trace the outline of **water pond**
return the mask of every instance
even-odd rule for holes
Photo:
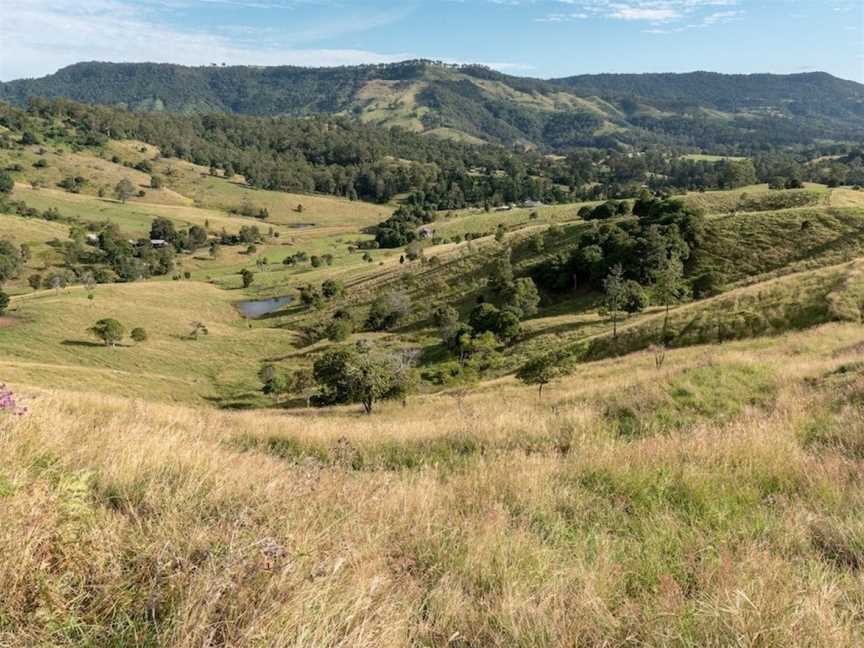
[[[257,300],[247,300],[239,302],[236,305],[241,314],[246,318],[253,319],[267,315],[277,311],[294,300],[292,295],[283,296]]]

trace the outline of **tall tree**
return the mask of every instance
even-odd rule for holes
[[[613,339],[617,339],[617,321],[619,313],[622,309],[626,296],[626,290],[624,276],[624,272],[621,264],[617,264],[612,267],[610,272],[603,281],[603,285],[605,294],[605,306],[613,324]]]
[[[121,179],[115,187],[114,192],[115,196],[121,203],[125,203],[130,197],[134,195],[135,191],[134,184],[126,178]]]
[[[663,328],[663,334],[664,340],[668,330],[669,312],[671,304],[676,302],[684,295],[683,265],[677,254],[671,253],[661,257],[659,265],[653,272],[654,286],[654,292],[657,299],[665,308],[665,312]]]

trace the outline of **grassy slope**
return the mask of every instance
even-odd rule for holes
[[[861,326],[832,325],[768,342],[758,341],[673,351],[659,373],[648,354],[587,365],[577,376],[553,385],[540,403],[534,391],[505,380],[460,402],[443,396],[414,399],[406,409],[394,403],[370,419],[351,408],[287,415],[266,412],[231,414],[101,396],[16,387],[31,411],[22,418],[0,416],[0,643],[15,645],[198,645],[391,646],[732,645],[846,647],[860,646],[863,591],[858,571],[864,562],[862,475],[864,420],[858,407],[864,383],[860,362]]]
[[[209,285],[195,282],[140,283],[97,286],[93,300],[88,300],[84,288],[77,287],[57,292],[48,290],[14,300],[9,325],[0,329],[3,352],[0,362],[4,379],[69,388],[84,386],[90,389],[157,399],[200,403],[204,399],[227,399],[258,388],[256,373],[259,360],[271,355],[279,355],[292,344],[293,334],[289,331],[262,328],[250,329],[231,305],[233,294]],[[127,340],[119,348],[107,349],[90,336],[86,329],[97,320],[106,317],[116,318],[131,328],[141,326],[150,334],[147,342],[134,346]],[[191,321],[204,321],[210,334],[195,341],[181,339],[191,330]],[[63,318],[54,317],[62,311]]]
[[[762,196],[753,211],[739,212],[740,191],[692,195],[713,212],[701,268],[721,268],[737,286],[727,294],[672,309],[672,327],[689,345],[726,339],[725,344],[672,349],[660,371],[645,352],[593,362],[547,388],[544,401],[506,376],[469,393],[423,395],[364,418],[355,407],[229,413],[207,408],[264,405],[255,374],[263,361],[306,366],[325,342],[305,347],[294,329],[327,315],[288,308],[283,316],[248,324],[230,303],[249,294],[275,294],[336,275],[348,284],[347,303],[359,312],[387,285],[407,285],[421,313],[443,298],[468,308],[501,247],[490,238],[426,249],[438,265],[398,264],[399,251],[375,251],[373,265],[346,251],[359,229],[379,218],[378,207],[303,197],[304,214],[294,212],[293,197],[260,191],[282,236],[261,246],[259,253],[275,262],[294,250],[335,254],[334,266],[260,271],[251,290],[234,290],[237,269],[255,260],[226,249],[218,260],[182,259],[197,280],[97,286],[92,302],[81,287],[18,296],[0,327],[0,374],[31,408],[27,416],[0,418],[0,645],[158,645],[435,646],[672,645],[857,646],[862,641],[864,540],[862,370],[864,291],[861,262],[840,263],[862,251],[860,191],[819,192],[807,206],[776,210],[774,193],[747,189]],[[624,324],[617,347],[609,347],[609,325],[589,298],[574,298],[543,309],[506,360],[518,364],[528,353],[592,344],[592,358],[642,349],[658,336],[663,316],[656,308]],[[173,178],[197,204],[115,203],[46,189],[30,194],[82,215],[100,213],[131,229],[161,208],[181,225],[206,216],[248,222],[219,209],[239,204],[246,189],[188,165]],[[464,214],[436,223],[440,234],[492,231],[499,221],[512,228],[510,244],[562,222],[561,234],[548,234],[543,254],[516,254],[517,270],[574,243],[576,205],[513,212]],[[149,341],[110,350],[94,344],[85,329],[103,316],[148,329]],[[66,226],[2,215],[17,243],[64,237]],[[363,334],[381,344],[425,346],[435,337],[415,321],[395,334]],[[206,322],[211,334],[194,341],[181,339],[194,319]],[[292,231],[290,224],[308,216],[319,227]]]

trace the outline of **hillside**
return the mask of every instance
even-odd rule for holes
[[[747,645],[851,648],[860,645],[864,506],[862,498],[861,326],[836,324],[772,340],[671,351],[660,371],[647,353],[586,366],[579,375],[553,384],[544,400],[511,381],[500,381],[464,398],[425,397],[387,407],[373,419],[341,408],[291,415],[276,411],[229,413],[19,384],[15,393],[30,411],[22,417],[0,416],[0,638],[3,645],[138,646],[263,645],[386,647],[392,646]]]
[[[861,643],[864,491],[864,363],[864,155],[854,148],[745,157],[592,151],[558,157],[441,140],[334,116],[307,118],[158,114],[39,99],[26,112],[0,105],[0,625],[0,646],[283,646],[312,647],[792,646],[857,648]]]
[[[64,97],[83,102],[126,106],[134,110],[205,113],[224,112],[254,115],[284,115],[345,114],[359,117],[362,121],[441,136],[449,139],[535,146],[552,151],[578,146],[669,144],[706,148],[724,146],[746,151],[765,145],[808,144],[820,139],[859,140],[864,132],[864,86],[822,73],[787,75],[727,75],[707,73],[623,75],[587,75],[545,80],[508,76],[481,66],[451,66],[425,61],[408,61],[394,64],[333,68],[268,67],[188,67],[166,64],[79,63],[42,78],[0,83],[0,99],[23,105],[29,97]]]

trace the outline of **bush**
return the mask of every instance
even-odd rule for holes
[[[352,321],[348,319],[335,318],[326,326],[326,335],[329,340],[335,342],[342,342],[348,339],[354,331],[354,326]]]
[[[0,315],[4,314],[10,302],[10,297],[4,292],[0,291]]]
[[[327,299],[331,299],[341,294],[343,290],[343,286],[340,281],[332,279],[327,279],[322,284],[322,295]]]
[[[724,279],[720,273],[713,271],[707,271],[694,278],[691,285],[693,296],[698,299],[710,297],[719,294],[722,290]]]
[[[140,327],[136,327],[131,331],[130,335],[131,339],[137,343],[141,343],[147,340],[148,336],[145,329]]]

